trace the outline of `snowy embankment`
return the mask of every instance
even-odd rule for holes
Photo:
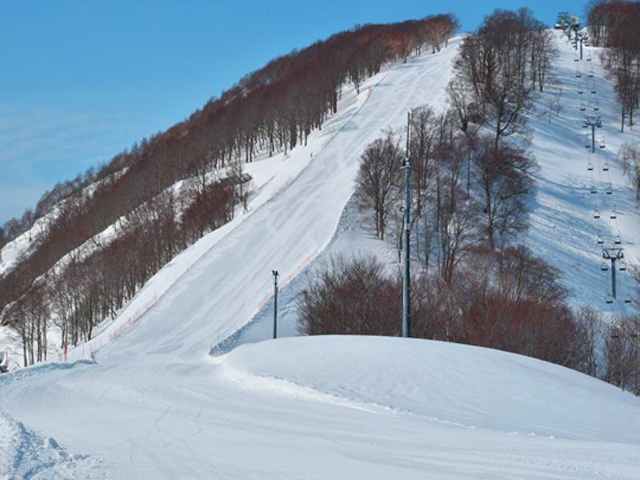
[[[26,429],[22,423],[14,421],[0,412],[0,480],[28,479],[39,480],[86,479],[105,478],[106,474],[102,469],[100,459],[71,455],[58,445],[55,439],[51,438],[42,439],[34,433]]]
[[[276,395],[281,394],[379,412],[387,411],[402,415],[415,415],[433,421],[456,426],[561,439],[627,443],[640,445],[640,400],[611,385],[569,369],[535,359],[490,349],[433,341],[380,337],[324,336],[282,339],[239,347],[219,360],[223,377],[243,387]]]

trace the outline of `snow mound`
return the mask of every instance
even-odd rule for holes
[[[328,336],[290,338],[245,345],[220,358],[222,377],[243,387],[369,410],[376,410],[384,414],[415,415],[431,420],[464,427],[484,429],[510,433],[589,441],[640,444],[640,399],[596,379],[559,366],[527,357],[489,349],[434,341],[379,337]]]
[[[43,439],[25,428],[22,423],[14,421],[0,411],[0,480],[9,480],[21,478],[28,479],[74,479],[107,478],[100,459],[71,455],[61,448],[56,440],[51,437]]]

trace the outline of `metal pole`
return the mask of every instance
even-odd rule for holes
[[[596,126],[594,125],[592,125],[592,141],[591,145],[592,149],[592,153],[595,153],[595,130]]]
[[[612,265],[612,295],[614,300],[617,299],[616,296],[616,260],[617,259],[613,258],[611,259]]]
[[[603,258],[611,261],[611,276],[612,296],[614,300],[617,299],[616,282],[616,261],[624,259],[624,254],[622,248],[604,248],[603,251]]]
[[[404,254],[403,297],[403,314],[402,331],[403,337],[410,337],[410,220],[411,200],[410,177],[411,179],[410,152],[410,127],[411,113],[409,112],[407,118],[407,141],[406,156],[404,165],[405,175],[405,193],[404,216],[405,237]]]
[[[583,58],[583,38],[581,35],[580,40],[580,60],[584,59]]]
[[[279,273],[273,269],[272,273],[274,277],[274,307],[273,330],[273,339],[277,339],[277,323],[278,301],[278,277]]]

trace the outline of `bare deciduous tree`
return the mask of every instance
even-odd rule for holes
[[[403,152],[392,132],[387,132],[384,138],[376,140],[366,148],[361,158],[361,163],[356,182],[356,199],[360,207],[372,213],[377,236],[383,240],[387,227],[387,219],[399,196],[399,185],[401,177],[401,164]]]

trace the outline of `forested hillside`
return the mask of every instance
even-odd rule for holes
[[[47,357],[47,330],[53,325],[60,329],[63,345],[73,345],[91,337],[94,326],[120,309],[150,277],[172,258],[205,234],[228,222],[246,202],[251,180],[242,171],[242,165],[257,158],[283,153],[305,144],[310,133],[322,128],[328,117],[336,113],[343,85],[352,83],[357,90],[365,79],[379,72],[386,63],[406,62],[410,55],[430,50],[437,53],[458,27],[455,18],[448,14],[426,19],[386,25],[365,25],[274,60],[260,70],[246,76],[233,87],[169,130],[142,141],[113,159],[96,172],[92,170],[44,195],[34,213],[28,211],[20,221],[9,222],[2,241],[14,239],[29,229],[45,215],[50,218],[39,230],[16,263],[0,277],[0,319],[20,336],[24,349],[24,363],[29,364]]]

